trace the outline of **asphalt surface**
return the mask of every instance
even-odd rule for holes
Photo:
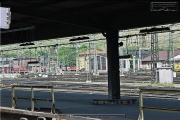
[[[59,109],[62,113],[60,114],[64,114],[71,115],[69,114],[77,115],[81,114],[90,115],[94,114],[95,115],[100,115],[104,114],[109,116],[113,114],[119,115],[119,116],[124,114],[126,115],[126,119],[136,120],[138,119],[139,111],[139,104],[137,99],[137,103],[133,104],[125,105],[93,105],[92,103],[93,99],[106,99],[109,97],[106,95],[90,93],[82,93],[66,92],[56,91],[55,94],[55,103],[56,109]],[[144,105],[149,106],[159,107],[176,109],[180,109],[180,101],[178,100],[154,99],[156,98],[144,98]],[[163,112],[151,111],[144,111],[144,116],[145,120],[179,120],[180,118],[180,114],[176,113]],[[9,89],[1,89],[1,106],[10,107],[11,107],[11,90]],[[25,109],[30,107],[31,103],[30,101],[22,100],[17,100],[17,107],[21,109]],[[50,92],[40,91],[36,91],[35,94],[35,98],[51,98],[51,96]],[[16,90],[15,94],[16,96],[25,97],[30,97],[31,93],[31,92],[27,90],[21,91],[23,90]],[[43,102],[37,102],[39,107],[46,108],[51,108],[51,103]],[[122,97],[122,99],[129,98],[138,98],[136,97]],[[113,118],[104,118],[107,119],[111,119],[113,120]]]
[[[139,106],[138,97],[132,97],[124,95],[120,98],[124,99],[128,98],[132,99],[136,98],[137,100],[136,104],[124,105],[93,105],[93,99],[108,99],[107,92],[107,80],[105,75],[101,79],[96,77],[92,79],[92,83],[86,83],[85,77],[78,77],[74,75],[70,77],[66,76],[52,76],[49,78],[29,78],[24,79],[20,78],[16,79],[5,79],[1,80],[1,84],[5,84],[7,86],[4,88],[0,88],[1,90],[0,94],[1,98],[0,105],[7,107],[11,107],[11,88],[10,90],[12,84],[23,85],[53,85],[55,89],[55,99],[56,109],[58,109],[62,112],[61,114],[69,115],[92,116],[99,116],[103,117],[103,120],[123,120],[124,115],[126,116],[126,120],[137,120],[139,115]],[[176,99],[172,100],[172,99],[144,98],[144,106],[158,107],[176,109],[180,109],[180,100]],[[178,113],[161,112],[144,110],[144,116],[145,120],[180,120],[180,114]],[[35,91],[35,98],[51,98],[51,93],[46,90],[41,90]],[[23,109],[30,108],[32,102],[25,100],[17,100],[17,108]],[[15,95],[19,97],[30,97],[31,93],[28,89],[16,89]],[[121,95],[122,95],[122,91],[127,90],[133,95],[137,92],[136,86],[121,86]],[[38,106],[42,108],[51,108],[51,103],[43,102],[38,102]],[[140,81],[136,75],[138,82],[151,82],[144,76]],[[124,82],[137,82],[130,77],[126,77]],[[65,81],[61,81],[63,77]],[[111,117],[115,116],[119,118]],[[175,97],[178,98],[180,97]]]

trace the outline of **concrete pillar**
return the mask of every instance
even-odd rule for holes
[[[118,30],[107,30],[105,35],[107,40],[107,50],[108,66],[108,98],[111,99],[120,99],[120,84],[119,67],[119,58],[118,41]]]

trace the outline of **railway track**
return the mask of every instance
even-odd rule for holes
[[[92,83],[86,83],[87,78],[86,74],[77,75],[71,74],[69,75],[51,75],[47,78],[39,78],[41,77],[35,78],[30,78],[10,79],[5,79],[1,80],[1,84],[5,85],[6,89],[10,89],[12,84],[25,85],[53,85],[55,90],[58,91],[80,92],[91,93],[103,94],[107,94],[108,90],[107,79],[107,75],[91,76],[91,79]],[[121,95],[132,96],[138,96],[139,94],[139,87],[150,85],[151,82],[149,73],[133,73],[131,74],[125,74],[125,76],[122,76],[120,77],[121,87],[120,86]],[[144,96],[149,97],[155,97],[167,99],[179,99],[180,95],[178,94],[158,94],[158,93],[154,95],[147,93],[148,94],[144,94]],[[175,84],[180,84],[180,77],[178,77],[173,79]],[[166,86],[162,86],[160,87],[164,87]],[[173,86],[168,86],[171,87]]]
[[[89,93],[102,94],[107,94],[108,90],[108,86],[107,83],[88,83],[83,82],[65,81],[41,81],[43,80],[37,81],[38,80],[34,81],[26,80],[27,81],[21,80],[19,80],[17,84],[16,82],[15,84],[22,85],[42,85],[46,86],[49,85],[53,85],[56,92],[57,91],[75,92]],[[120,92],[121,90],[121,96],[134,96],[138,97],[139,93],[139,87],[143,87],[142,86],[128,85],[121,85]],[[144,96],[147,97],[155,98],[172,99],[180,99],[180,94],[162,94],[158,93],[154,94],[150,93],[145,93]],[[6,89],[10,89],[12,84],[13,80],[9,81],[7,79],[6,84]]]

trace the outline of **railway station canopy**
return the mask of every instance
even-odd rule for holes
[[[9,29],[1,29],[1,45],[34,41],[65,37],[81,35],[87,34],[100,33],[110,29],[122,30],[126,29],[157,25],[164,24],[175,23],[180,22],[180,12],[178,9],[178,3],[175,1],[168,3],[164,2],[164,0],[153,1],[151,0],[105,0],[70,0],[17,0],[19,1],[11,0],[2,0],[0,6],[10,8],[11,14],[11,23]],[[8,33],[18,30],[22,29],[26,30],[26,28],[34,28],[34,33],[33,39],[15,39],[18,34],[23,36],[24,33],[19,33],[9,36]]]

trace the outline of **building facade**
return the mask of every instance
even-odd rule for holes
[[[93,73],[106,72],[107,72],[107,58],[106,53],[102,51],[98,51],[90,50],[91,51],[87,51],[79,53],[79,55],[76,61],[77,70],[80,71],[84,71]]]
[[[175,49],[173,58],[169,59],[168,58],[168,51],[164,50],[165,51],[159,51],[158,54],[159,55],[159,59],[157,63],[157,67],[165,67],[169,66],[169,61],[172,61],[173,64],[180,64],[180,50],[176,50]],[[151,69],[151,56],[149,56],[145,58],[142,60],[142,68],[145,69]]]

